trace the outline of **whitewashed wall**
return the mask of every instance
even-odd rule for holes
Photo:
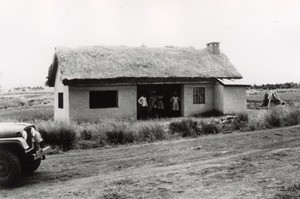
[[[224,89],[223,85],[217,84],[214,87],[214,107],[213,109],[221,112],[224,113]]]
[[[183,108],[183,116],[189,116],[195,114],[204,112],[212,110],[214,105],[214,85],[212,84],[204,84],[198,83],[200,84],[187,84],[183,85],[183,98],[184,98],[182,106]],[[193,104],[193,89],[197,87],[204,87],[205,89],[205,103],[203,104]]]
[[[224,89],[224,113],[227,114],[232,114],[244,112],[246,111],[246,87],[238,86],[225,86]]]
[[[56,78],[55,78],[54,97],[54,120],[57,121],[69,122],[69,88],[68,86],[64,86],[62,82],[61,75],[60,71],[57,71]],[[59,108],[58,107],[58,93],[61,92],[63,93],[63,109]]]
[[[70,101],[70,120],[77,120],[92,121],[90,122],[97,121],[102,119],[115,118],[131,118],[136,119],[137,115],[137,86],[102,86],[100,87],[70,87],[69,91]],[[118,107],[114,108],[104,108],[90,109],[89,104],[89,91],[102,91],[105,90],[118,90]]]

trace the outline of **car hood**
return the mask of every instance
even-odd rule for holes
[[[30,126],[34,126],[34,125],[26,123],[0,123],[0,138],[16,137],[20,137],[20,134],[17,133],[20,132],[26,128],[26,127]]]

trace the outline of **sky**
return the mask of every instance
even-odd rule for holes
[[[287,82],[300,82],[300,58],[299,54],[300,34],[300,0],[294,0],[146,0],[55,0],[0,0],[0,85],[4,88],[20,86],[39,86],[45,83],[48,69],[52,61],[55,47],[60,46],[74,47],[79,46],[107,45],[111,46],[115,45],[161,47],[169,45],[183,47],[188,47],[192,46],[197,49],[205,48],[206,44],[213,41],[220,42],[220,48],[229,58],[232,63],[243,76],[245,81],[251,84],[282,83]]]

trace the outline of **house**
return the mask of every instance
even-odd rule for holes
[[[58,47],[55,50],[54,58],[49,70],[47,84],[54,88],[54,120],[65,121],[75,120],[94,121],[106,118],[131,118],[136,119],[140,118],[140,108],[137,102],[142,93],[146,93],[148,98],[152,90],[164,97],[165,106],[164,117],[173,117],[170,99],[176,92],[180,100],[178,116],[187,116],[213,110],[221,111],[225,114],[239,113],[246,110],[246,85],[239,82],[242,76],[219,49],[219,42],[207,43],[206,48],[202,49],[175,47],[150,48],[146,47],[127,47],[123,46],[113,47],[101,46],[72,48]]]

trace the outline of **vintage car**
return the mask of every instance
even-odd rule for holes
[[[45,159],[45,154],[50,151],[50,147],[45,147],[44,142],[40,134],[36,129],[34,125],[25,123],[0,123],[0,185],[8,185],[14,183],[18,178],[22,174],[29,174],[34,172],[40,165],[42,159]]]

